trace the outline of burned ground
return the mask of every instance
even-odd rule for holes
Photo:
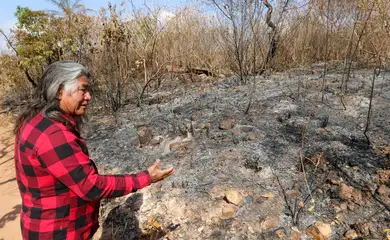
[[[389,123],[390,83],[386,73],[375,81],[372,122],[368,133],[371,143],[370,147],[363,133],[368,112],[370,88],[372,77],[369,70],[357,70],[350,80],[348,92],[344,96],[339,91],[341,73],[330,71],[326,77],[326,89],[323,103],[321,99],[322,78],[315,68],[310,70],[293,70],[289,72],[256,77],[253,104],[248,115],[245,112],[253,85],[237,85],[234,78],[216,79],[172,87],[162,87],[157,91],[148,93],[142,109],[129,104],[117,114],[117,124],[103,123],[100,116],[93,117],[88,127],[86,137],[92,158],[104,171],[112,173],[126,173],[145,169],[159,158],[165,166],[175,166],[175,175],[140,192],[141,204],[135,209],[122,207],[126,204],[132,204],[130,198],[105,201],[102,207],[102,223],[104,236],[115,239],[159,238],[174,239],[269,239],[276,238],[295,239],[296,234],[304,238],[314,235],[308,227],[317,222],[330,224],[332,231],[329,239],[341,239],[349,231],[364,239],[381,239],[386,237],[386,229],[390,228],[388,179],[386,169],[387,165],[386,147],[390,144]],[[238,191],[244,202],[239,205],[229,204],[225,196],[228,190]],[[385,179],[378,179],[378,172],[382,174]]]

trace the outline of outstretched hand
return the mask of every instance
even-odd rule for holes
[[[164,179],[174,173],[175,171],[173,167],[168,168],[163,170],[159,169],[160,160],[158,159],[157,159],[154,164],[150,167],[148,169],[149,174],[151,178],[151,182],[154,183]]]

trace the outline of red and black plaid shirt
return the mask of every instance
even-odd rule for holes
[[[100,203],[100,199],[123,196],[149,185],[150,177],[147,171],[132,175],[99,175],[94,163],[90,160],[85,142],[77,132],[68,130],[63,124],[43,117],[42,114],[38,114],[21,128],[15,142],[15,160],[16,176],[22,199],[22,207],[20,215],[23,239],[90,239],[98,227],[98,215]],[[75,123],[71,118],[67,117],[73,124]]]

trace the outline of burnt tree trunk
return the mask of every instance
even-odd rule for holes
[[[267,14],[266,17],[266,22],[268,26],[272,29],[270,43],[268,52],[266,60],[264,65],[268,64],[269,61],[275,56],[278,45],[277,29],[276,26],[271,19],[272,18],[273,8],[271,4],[269,4],[268,0],[263,0],[264,5],[268,8]]]

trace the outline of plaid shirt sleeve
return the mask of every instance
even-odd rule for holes
[[[125,195],[147,186],[151,184],[150,176],[147,171],[136,173],[138,174],[110,175],[99,175],[94,164],[89,158],[86,147],[83,140],[79,138],[69,131],[61,130],[53,133],[48,136],[37,149],[37,158],[41,165],[53,176],[69,188],[82,199],[88,201],[98,200],[104,198],[117,197]]]

